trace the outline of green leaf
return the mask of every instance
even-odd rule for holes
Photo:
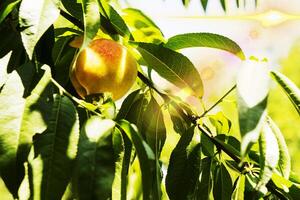
[[[234,187],[235,187],[233,192],[231,196],[231,199],[234,200],[240,200],[244,199],[245,182],[245,177],[244,175],[240,175],[237,179]]]
[[[77,178],[75,187],[78,192],[78,199],[106,199],[111,197],[112,191],[111,192],[115,172],[114,167],[114,158],[112,142],[112,133],[115,126],[115,122],[109,119],[103,119],[97,116],[93,116],[87,120],[81,130],[78,147],[78,153],[76,165]]]
[[[150,148],[145,142],[142,138],[136,127],[132,124],[125,120],[121,120],[117,122],[119,123],[118,124],[128,137],[130,139],[134,146],[138,157],[141,170],[142,178],[143,198],[143,199],[147,200],[150,199],[152,187],[152,179],[153,179],[151,171],[151,159],[155,159],[153,153]]]
[[[204,10],[205,11],[206,11],[208,0],[200,0],[202,6]]]
[[[101,13],[108,21],[114,28],[117,32],[118,33],[124,37],[126,37],[129,39],[131,36],[131,34],[128,27],[123,19],[115,9],[104,0],[100,0],[101,12]],[[103,18],[102,20],[104,20]]]
[[[176,35],[168,39],[168,41],[165,45],[165,47],[175,50],[193,47],[207,47],[219,49],[227,51],[235,55],[244,61],[245,57],[245,56],[242,50],[238,44],[232,40],[224,36],[216,34],[210,33],[188,33],[184,34]]]
[[[291,171],[290,173],[289,180],[295,183],[300,184],[300,175],[295,173],[296,172]]]
[[[228,134],[230,132],[231,126],[231,121],[221,112],[216,113],[218,114],[211,115],[210,114],[209,119],[212,124],[216,129],[216,133],[219,134]]]
[[[259,176],[259,180],[257,184],[256,189],[257,191],[261,191],[261,189],[264,189],[267,183],[268,183],[272,176],[277,165],[279,158],[279,149],[277,141],[277,139],[269,125],[266,122],[263,127],[262,132],[259,139],[260,161],[260,168],[261,168]]]
[[[141,11],[137,9],[132,8],[129,8],[122,10],[122,17],[129,28],[133,36],[134,40],[134,41],[141,42],[156,43],[160,43],[164,41],[164,37],[161,31],[157,25],[147,16]]]
[[[98,1],[99,0],[82,0],[82,6],[84,18],[84,36],[83,45],[82,43],[81,49],[84,49],[96,35],[100,27],[100,15],[99,11],[100,7]]]
[[[231,199],[231,195],[233,187],[232,186],[232,182],[231,177],[229,173],[223,163],[219,164],[221,165],[216,166],[214,174],[214,182],[213,191],[213,195],[215,199],[220,199],[224,200]]]
[[[197,70],[190,60],[185,56],[170,49],[166,48],[161,45],[157,45],[148,43],[138,43],[137,50],[142,54],[143,58],[147,63],[149,67],[153,68],[158,74],[178,87],[193,95],[197,97],[202,97],[203,93],[203,86],[201,78]]]
[[[122,119],[126,119],[132,123],[136,124],[136,120],[134,116],[134,121],[131,121],[132,117],[129,117],[137,112],[135,112],[132,111],[137,104],[137,101],[143,97],[143,95],[141,95],[141,91],[139,90],[135,90],[137,91],[134,91],[127,96],[123,102],[119,111],[116,118],[118,120]]]
[[[191,125],[191,121],[189,120],[187,115],[184,112],[184,111],[176,102],[172,101],[168,106],[168,111],[170,115],[173,125],[173,129],[179,134],[181,135],[184,134]]]
[[[69,72],[71,64],[77,51],[75,48],[71,48],[67,45],[70,40],[70,36],[66,36],[68,37],[61,37],[56,41],[52,52],[52,56],[54,61],[55,77],[54,77],[57,82],[62,86],[66,86],[69,81]]]
[[[162,109],[161,107],[153,97],[152,97],[148,105],[147,106],[145,111],[143,115],[143,121],[144,121],[142,130],[141,131],[142,134],[145,135],[146,140],[149,145],[152,149],[155,154],[157,154],[158,158],[163,147],[166,139],[166,129],[162,113]]]
[[[277,168],[283,177],[287,179],[289,178],[291,169],[291,160],[287,145],[286,143],[283,135],[278,127],[270,117],[269,116],[267,122],[272,131],[275,136],[276,137],[279,149],[279,158]]]
[[[238,9],[240,5],[240,3],[239,1],[241,0],[236,0],[236,5]]]
[[[245,63],[239,73],[237,83],[238,106],[239,118],[240,132],[242,137],[241,148],[241,154],[243,158],[250,150],[252,145],[258,141],[259,135],[266,115],[266,111],[267,99],[269,88],[268,68],[266,64],[267,63],[250,60],[245,62]]]
[[[199,177],[200,169],[199,167],[201,158],[200,153],[200,145],[196,145],[191,142],[194,135],[194,131],[195,127],[193,126],[185,133],[181,137],[179,141],[174,149],[171,154],[166,179],[166,190],[168,195],[170,199],[187,199],[189,194],[193,194],[196,188],[196,184]]]
[[[182,0],[183,5],[187,7],[189,5],[190,1],[191,0]]]
[[[224,11],[226,11],[226,1],[224,0],[220,0],[221,5]]]
[[[277,188],[275,189],[280,189],[281,193],[283,193],[283,194],[287,199],[291,199],[295,200],[299,198],[300,194],[300,188],[299,184],[295,184],[292,182],[279,175],[275,173],[274,173],[272,177],[272,181]]]
[[[6,0],[6,1],[4,0],[4,2],[2,2],[2,6],[0,6],[0,25],[2,22],[8,15],[9,14],[13,11],[20,2],[22,0],[16,0],[10,1],[12,0]]]
[[[81,1],[75,0],[61,0],[61,2],[63,6],[67,11],[69,13],[73,16],[81,21],[84,21],[82,20],[83,18],[83,14],[82,16],[83,11],[82,8]]]
[[[4,85],[7,80],[8,76],[8,74],[7,70],[8,64],[12,54],[12,52],[10,52],[2,58],[0,60],[0,88]],[[1,93],[1,89],[0,91]]]
[[[47,128],[43,133],[36,134],[33,138],[34,158],[28,162],[32,170],[33,196],[33,200],[42,199],[61,199],[69,182],[70,181],[77,151],[77,147],[79,135],[79,118],[76,109],[71,100],[67,97],[59,95],[55,95],[55,98]]]
[[[30,59],[32,59],[34,49],[37,43],[42,36],[51,25],[55,22],[58,17],[60,12],[58,8],[59,4],[59,0],[41,0],[37,1],[33,0],[22,0],[19,11],[19,22],[21,30],[21,35],[23,44]]]
[[[272,71],[271,74],[272,76],[276,81],[282,88],[293,104],[299,115],[300,115],[300,91],[298,87],[290,80],[284,75],[282,73],[274,71]]]
[[[0,96],[0,121],[1,125],[0,132],[0,168],[1,176],[9,190],[15,198],[17,195],[18,188],[24,175],[24,168],[23,164],[26,160],[32,141],[32,136],[36,133],[43,132],[46,128],[49,117],[49,112],[52,101],[52,95],[50,81],[50,69],[45,67],[43,73],[38,75],[42,77],[31,93],[31,88],[35,74],[35,66],[30,63],[22,66],[8,76],[6,83],[3,87]]]
[[[212,175],[211,171],[212,165],[212,159],[211,157],[207,157],[203,159],[202,158],[201,163],[200,176],[197,188],[196,195],[198,196],[197,200],[208,200],[210,197],[211,192],[212,188]]]
[[[132,147],[130,141],[126,135],[122,133],[119,129],[115,129],[115,130],[113,134],[113,142],[114,152],[116,156],[115,169],[115,176],[112,187],[112,200],[126,200],[127,194],[126,196],[127,188],[127,179],[128,171],[130,163],[130,159]]]

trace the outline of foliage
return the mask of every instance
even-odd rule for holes
[[[270,72],[266,62],[252,59],[247,60],[241,48],[232,40],[223,36],[211,33],[187,33],[167,39],[151,19],[140,11],[132,8],[123,10],[112,7],[106,0],[58,0],[54,1],[42,0],[37,3],[31,0],[5,0],[0,9],[0,33],[7,36],[1,38],[0,55],[1,59],[0,84],[0,175],[14,199],[160,199],[164,198],[175,199],[297,199],[300,193],[299,178],[290,169],[291,161],[283,135],[269,116],[267,107],[270,77],[270,73],[284,90],[299,114],[299,89],[286,77],[278,72]],[[82,99],[77,95],[68,77],[69,68],[77,53],[87,46],[96,36],[114,40],[125,46],[134,55],[140,66],[135,90],[126,96],[120,108],[116,109],[115,103],[105,95]],[[204,93],[201,76],[191,61],[179,52],[182,48],[201,47],[214,48],[226,51],[244,61],[235,85],[211,107],[202,113],[197,113],[195,108],[172,93],[161,90],[151,79],[151,70],[156,71],[159,75],[199,101]],[[222,112],[216,113],[210,112],[231,92],[237,90],[238,119],[228,119]],[[170,129],[178,134],[179,140],[172,151],[168,162],[164,162],[160,156],[169,142]],[[233,121],[237,121],[240,128],[241,141],[230,134]],[[83,44],[79,50],[68,45],[78,35],[83,36]],[[200,1],[206,6],[208,1]],[[36,3],[36,7],[29,6]]]

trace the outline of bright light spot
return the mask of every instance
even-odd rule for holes
[[[181,89],[177,94],[176,92],[176,96],[180,97],[183,101],[185,101],[190,97],[192,93],[191,89],[187,88],[183,88],[185,89]]]
[[[115,125],[114,121],[113,121],[109,119],[102,119],[98,117],[94,117],[87,121],[87,123],[85,127],[86,136],[88,137],[91,142],[97,142],[100,137],[109,132],[113,129]]]
[[[278,11],[272,10],[268,11],[268,12],[257,15],[256,14],[256,19],[260,21],[261,21],[262,25],[268,27],[278,25],[282,23],[287,20],[288,20],[288,16],[287,15],[282,13]]]
[[[126,69],[126,65],[127,51],[123,49],[122,48],[122,52],[119,66],[116,76],[116,80],[121,82],[126,74],[125,73]]]

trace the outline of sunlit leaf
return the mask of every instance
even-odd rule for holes
[[[175,50],[193,47],[207,47],[219,49],[227,51],[237,56],[244,61],[245,57],[245,56],[242,50],[238,44],[232,40],[224,36],[216,34],[210,33],[188,33],[184,34],[176,35],[168,39],[168,41],[165,45],[165,47]]]
[[[209,119],[212,124],[216,129],[216,133],[219,134],[225,134],[229,133],[229,132],[231,128],[231,123],[229,119],[221,112],[216,113],[218,114],[211,115],[210,114]]]
[[[115,169],[115,176],[112,187],[112,200],[126,200],[127,184],[127,178],[130,161],[132,146],[127,136],[122,133],[121,133],[119,129],[115,129],[113,135],[113,142],[114,152],[116,156]]]
[[[240,132],[242,137],[241,148],[241,154],[243,158],[250,149],[253,144],[258,141],[259,135],[266,115],[266,111],[267,99],[269,88],[269,80],[268,76],[269,70],[266,63],[250,60],[245,62],[240,71],[238,76],[237,83],[238,104],[239,118]]]
[[[106,199],[111,197],[113,180],[114,180],[114,150],[112,144],[112,133],[115,126],[115,122],[109,119],[103,119],[94,115],[93,117],[89,118],[81,129],[78,147],[78,153],[76,165],[76,174],[77,178],[75,187],[78,192],[79,199]]]
[[[2,6],[0,6],[0,23],[13,11],[20,2],[22,0],[12,0],[14,1],[8,0],[3,0],[2,2]]]
[[[2,89],[0,96],[0,121],[1,125],[0,132],[0,166],[1,176],[11,193],[16,197],[19,186],[24,175],[24,171],[23,164],[26,160],[32,141],[32,136],[36,133],[40,133],[45,131],[49,117],[49,109],[51,109],[52,99],[50,80],[50,69],[45,67],[45,71],[41,73],[42,77],[31,93],[31,88],[35,72],[35,66],[29,63],[22,66],[8,76],[6,83]]]
[[[300,188],[299,184],[296,184],[275,173],[274,173],[272,177],[272,181],[277,188],[280,189],[281,193],[288,199],[292,199],[295,200],[299,198],[300,194]]]
[[[127,121],[125,120],[121,120],[117,122],[120,127],[126,134],[133,144],[135,148],[138,157],[141,170],[142,178],[143,198],[144,199],[149,199],[151,194],[152,188],[153,179],[151,171],[151,160],[154,160],[154,155],[151,149],[145,142],[135,126]]]
[[[182,0],[183,5],[187,7],[189,5],[190,1],[191,0]]]
[[[170,103],[168,107],[168,111],[170,116],[173,123],[173,128],[177,133],[181,135],[187,131],[187,130],[191,125],[191,123],[186,114],[185,114],[183,109],[175,102],[170,102]]]
[[[261,191],[261,189],[265,188],[266,185],[271,178],[277,165],[279,158],[279,149],[277,141],[277,139],[274,134],[272,130],[268,124],[264,124],[259,140],[260,160],[260,168],[261,168],[259,176],[259,182],[257,183],[256,190]]]
[[[47,128],[44,132],[34,135],[33,140],[34,158],[28,162],[32,170],[33,196],[33,200],[44,199],[61,199],[69,182],[70,181],[76,157],[79,134],[79,118],[76,109],[71,100],[67,97],[59,95],[55,95],[54,103],[52,109],[50,118],[47,125]]]
[[[290,80],[284,75],[279,72],[273,71],[272,70],[271,74],[273,77],[283,89],[293,104],[299,115],[300,115],[300,89]]]
[[[99,9],[100,9],[99,5],[98,0],[82,0],[82,6],[84,18],[84,38],[83,43],[81,49],[85,48],[95,36],[97,34],[98,30],[100,27],[100,16]]]
[[[38,0],[40,1],[32,0],[22,0],[19,11],[19,22],[21,30],[21,33],[23,44],[30,59],[32,59],[33,53],[36,45],[39,40],[49,27],[55,22],[59,15],[59,10],[58,8],[59,4],[59,0]]]
[[[101,12],[101,14],[107,19],[101,19],[104,20],[108,20],[108,24],[109,22],[117,32],[119,34],[128,39],[131,37],[131,34],[128,27],[123,19],[115,9],[104,0],[100,0]]]
[[[291,159],[289,153],[288,148],[283,135],[278,127],[273,121],[271,118],[268,118],[267,122],[272,131],[275,136],[276,137],[279,149],[279,157],[278,164],[277,168],[284,178],[288,179],[290,175],[291,165]]]
[[[132,34],[135,41],[140,42],[145,42],[160,43],[165,40],[161,31],[157,25],[147,16],[140,10],[132,8],[127,8],[123,10],[122,11],[122,16],[129,28]]]
[[[162,149],[164,145],[166,138],[166,129],[162,113],[162,109],[161,107],[153,97],[152,97],[150,101],[145,110],[145,112],[143,116],[143,121],[144,121],[143,125],[143,129],[141,131],[142,134],[145,135],[146,140],[150,147],[152,148],[153,152],[156,152],[159,156]]]
[[[234,190],[231,196],[231,199],[234,200],[241,200],[246,198],[244,198],[245,182],[245,177],[244,175],[240,175],[237,179],[236,181]]]
[[[138,43],[137,49],[141,54],[146,62],[147,62],[148,66],[158,72],[158,74],[178,87],[197,97],[202,97],[203,93],[203,86],[202,81],[198,72],[196,68],[188,58],[183,55],[172,50],[159,45],[152,44],[148,43]]]

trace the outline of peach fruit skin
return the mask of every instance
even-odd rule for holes
[[[135,82],[137,75],[137,63],[134,57],[129,53],[125,47],[112,40],[104,39],[94,39],[88,47],[81,51],[71,67],[72,67],[70,74],[71,81],[78,94],[83,98],[88,95],[110,92],[114,100],[120,99],[121,97],[125,95]]]

